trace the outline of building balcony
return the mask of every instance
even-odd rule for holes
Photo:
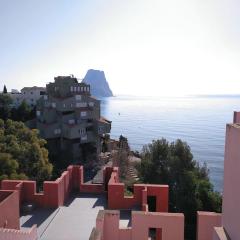
[[[59,123],[57,122],[48,124],[39,122],[37,122],[37,128],[39,129],[41,137],[45,139],[48,139],[57,138],[61,137],[62,131]]]

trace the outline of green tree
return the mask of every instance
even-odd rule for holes
[[[36,109],[35,108],[31,108],[25,101],[22,101],[18,108],[12,108],[11,112],[11,116],[10,118],[15,121],[20,121],[25,122],[34,118],[35,116]]]
[[[32,180],[36,180],[39,185],[46,179],[50,179],[52,171],[52,164],[49,163],[48,158],[48,152],[45,147],[46,141],[40,138],[37,130],[31,130],[26,127],[22,122],[17,122],[10,120],[4,121],[0,119],[0,173],[0,178],[8,178],[10,179],[15,178],[19,178],[23,179],[28,178]]]
[[[153,141],[151,144],[144,146],[142,153],[142,161],[139,167],[139,171],[141,179],[144,183],[165,184],[169,184],[169,208],[171,212],[183,212],[185,216],[185,231],[186,239],[195,239],[196,223],[196,213],[198,210],[221,212],[221,195],[213,190],[213,185],[209,182],[208,170],[205,164],[202,168],[193,158],[190,147],[184,142],[180,140],[170,143],[165,139]]]
[[[7,90],[6,85],[4,85],[3,92],[5,95],[7,92]]]
[[[17,161],[13,159],[11,154],[5,153],[0,153],[0,181],[4,179],[27,179],[27,177],[25,174],[21,173],[20,174],[18,173],[17,172],[19,166]]]
[[[4,120],[5,120],[9,118],[10,118],[11,114],[11,109],[12,99],[7,95],[2,93],[1,95],[0,93],[0,118]]]

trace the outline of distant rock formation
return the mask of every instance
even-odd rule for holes
[[[82,82],[87,83],[85,84],[90,84],[91,91],[91,95],[98,97],[109,97],[113,96],[113,94],[105,77],[104,71],[103,71],[91,69],[89,70],[88,70]]]

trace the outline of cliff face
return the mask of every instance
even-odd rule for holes
[[[91,91],[91,95],[98,97],[109,97],[113,96],[113,94],[105,77],[104,71],[89,69],[91,70],[88,70],[82,82],[89,84],[90,84]]]

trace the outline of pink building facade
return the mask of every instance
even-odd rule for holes
[[[225,240],[229,239],[234,240],[240,240],[240,209],[239,205],[240,201],[240,190],[239,186],[240,182],[240,112],[234,112],[233,124],[227,124],[226,129],[225,149],[224,166],[224,182],[223,197],[222,214],[211,213],[205,212],[198,212],[198,231],[197,236],[198,240]]]
[[[149,229],[155,228],[157,231],[156,239],[171,239],[184,240],[184,218],[183,214],[173,213],[152,212],[144,211],[132,211],[132,226],[127,228],[119,227],[119,222],[120,214],[118,210],[106,210],[104,211],[100,211],[97,217],[96,222],[96,226],[92,233],[92,239],[98,240],[102,239],[107,240],[113,240],[111,239],[120,240],[134,240],[132,239],[144,240],[149,239]]]

